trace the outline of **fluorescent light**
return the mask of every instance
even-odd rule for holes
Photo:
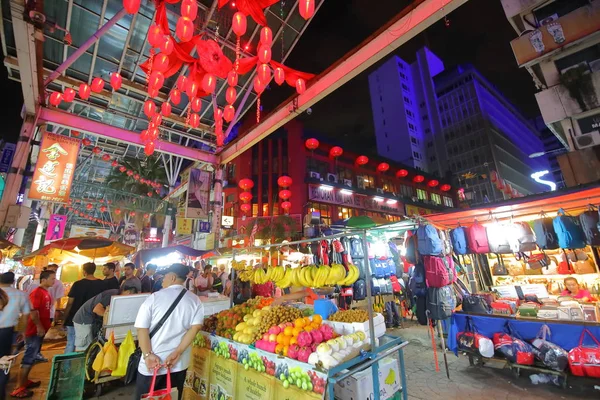
[[[346,189],[341,189],[340,192],[342,194],[347,195],[351,195],[354,193],[350,190]]]
[[[333,190],[333,187],[328,185],[322,185],[324,184],[320,185],[320,189],[324,190],[329,191]]]
[[[392,199],[388,199],[387,202],[387,204],[391,204],[390,205],[398,203],[397,202],[397,200]]]
[[[384,200],[383,198],[376,196],[372,199],[374,199],[374,201],[381,202]]]

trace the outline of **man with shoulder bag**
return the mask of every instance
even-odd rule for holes
[[[203,306],[198,297],[185,289],[183,285],[189,271],[188,267],[182,264],[173,264],[165,273],[162,285],[163,289],[150,295],[141,306],[135,322],[141,355],[137,370],[135,399],[139,400],[143,395],[149,392],[153,376],[156,372],[156,382],[153,390],[165,389],[167,382],[167,373],[170,373],[170,379],[173,389],[171,396],[176,390],[178,399],[182,398],[183,386],[191,357],[191,344],[203,322],[204,313]]]

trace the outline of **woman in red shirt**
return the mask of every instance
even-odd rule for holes
[[[572,277],[568,277],[564,279],[564,283],[566,288],[561,294],[563,296],[569,296],[575,299],[580,300],[584,302],[588,302],[595,301],[594,297],[591,294],[588,290],[580,288],[579,284],[576,278]]]

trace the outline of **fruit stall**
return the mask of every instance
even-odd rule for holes
[[[366,255],[366,232],[351,233],[282,244],[234,250],[232,264],[234,273],[244,280],[259,284],[271,281],[280,288],[306,286],[320,297],[313,306],[295,301],[280,302],[272,298],[256,297],[206,318],[203,327],[194,342],[192,364],[189,369],[184,392],[184,399],[252,399],[256,400],[281,399],[335,399],[366,398],[381,399],[408,398],[402,348],[408,344],[395,337],[386,335],[382,315],[374,312],[368,284],[366,309],[330,310],[326,312],[316,304],[320,301],[327,303],[335,285],[350,286],[359,278],[356,266],[337,263],[315,265],[281,266],[279,257],[273,262],[252,264],[236,263],[236,252],[242,251],[255,254],[271,249],[312,242],[331,243],[338,238],[352,236],[362,241]],[[370,272],[367,265],[364,273],[368,276]]]

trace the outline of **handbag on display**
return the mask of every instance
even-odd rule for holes
[[[154,372],[149,391],[147,394],[143,394],[141,397],[142,400],[174,400],[179,398],[178,391],[176,387],[172,389],[171,380],[171,376],[170,369],[167,370],[166,379],[166,389],[155,390],[156,379],[158,368]]]
[[[577,261],[571,265],[577,274],[586,274],[597,273],[596,268],[594,264],[590,259],[583,261]]]
[[[579,345],[569,351],[568,356],[570,369],[573,375],[591,377],[596,378],[600,378],[600,343],[587,328],[584,329],[580,337]],[[584,345],[584,340],[586,334],[592,339],[595,344],[594,346],[588,346]]]
[[[478,333],[473,325],[470,317],[466,317],[465,331],[457,333],[457,345],[459,350],[477,353],[483,357],[490,358],[494,356],[494,345],[491,339]]]
[[[568,352],[559,346],[550,341],[551,335],[549,327],[544,324],[541,328],[536,337],[532,342],[532,345],[538,350],[534,355],[547,367],[556,371],[564,371],[568,366]]]

